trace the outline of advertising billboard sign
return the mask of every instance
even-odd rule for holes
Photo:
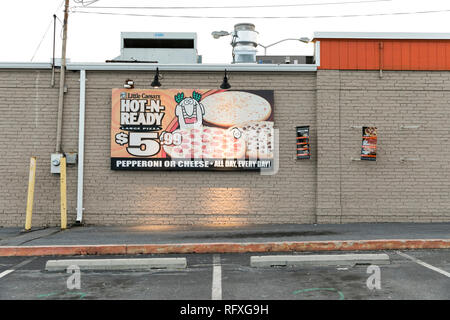
[[[309,126],[302,126],[296,128],[297,132],[297,138],[296,147],[297,155],[297,159],[310,159],[311,156],[310,151],[310,139]]]
[[[362,141],[361,156],[361,160],[363,160],[376,161],[377,151],[377,128],[375,127],[362,127]]]
[[[274,130],[273,123],[274,101],[272,90],[245,91],[194,89],[112,89],[111,145],[111,169],[116,170],[254,170],[272,167],[274,144]]]

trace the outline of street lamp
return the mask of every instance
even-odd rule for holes
[[[268,48],[282,42],[290,40],[299,41],[305,43],[309,43],[310,39],[306,37],[296,38],[289,38],[281,40],[266,46],[261,44],[257,42],[257,35],[258,33],[255,29],[255,25],[248,23],[242,23],[234,25],[234,31],[230,32],[221,30],[222,31],[213,31],[211,34],[215,40],[225,36],[232,36],[232,40],[231,44],[233,48],[233,63],[244,63],[255,62],[256,54],[256,47],[260,46],[264,48],[264,54],[265,56]]]
[[[219,39],[221,37],[230,35],[232,33],[225,31],[215,31],[211,33],[214,39]]]
[[[290,40],[299,41],[305,43],[309,43],[310,41],[310,39],[306,37],[303,37],[299,38],[289,38],[281,40],[266,46],[259,43],[257,44],[260,46],[264,48],[264,55],[266,55],[267,48],[268,48],[282,42]]]

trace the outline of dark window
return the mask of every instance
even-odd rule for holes
[[[194,39],[145,39],[139,38],[141,39],[125,38],[124,41],[124,48],[156,48],[179,49],[194,49]]]

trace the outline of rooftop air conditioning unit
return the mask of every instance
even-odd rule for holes
[[[141,62],[167,64],[194,64],[200,62],[202,57],[197,55],[197,34],[184,32],[161,32],[157,33],[149,32],[121,32],[121,55],[107,62]]]

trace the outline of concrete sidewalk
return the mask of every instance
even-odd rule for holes
[[[359,224],[287,225],[259,225],[199,227],[187,226],[123,226],[119,227],[91,226],[76,227],[63,231],[56,228],[51,228],[20,234],[21,228],[0,228],[0,256],[11,255],[50,255],[73,254],[121,254],[144,253],[178,253],[199,252],[204,253],[227,252],[306,251],[337,250],[376,250],[399,249],[450,248],[450,223],[369,223],[357,223]]]

